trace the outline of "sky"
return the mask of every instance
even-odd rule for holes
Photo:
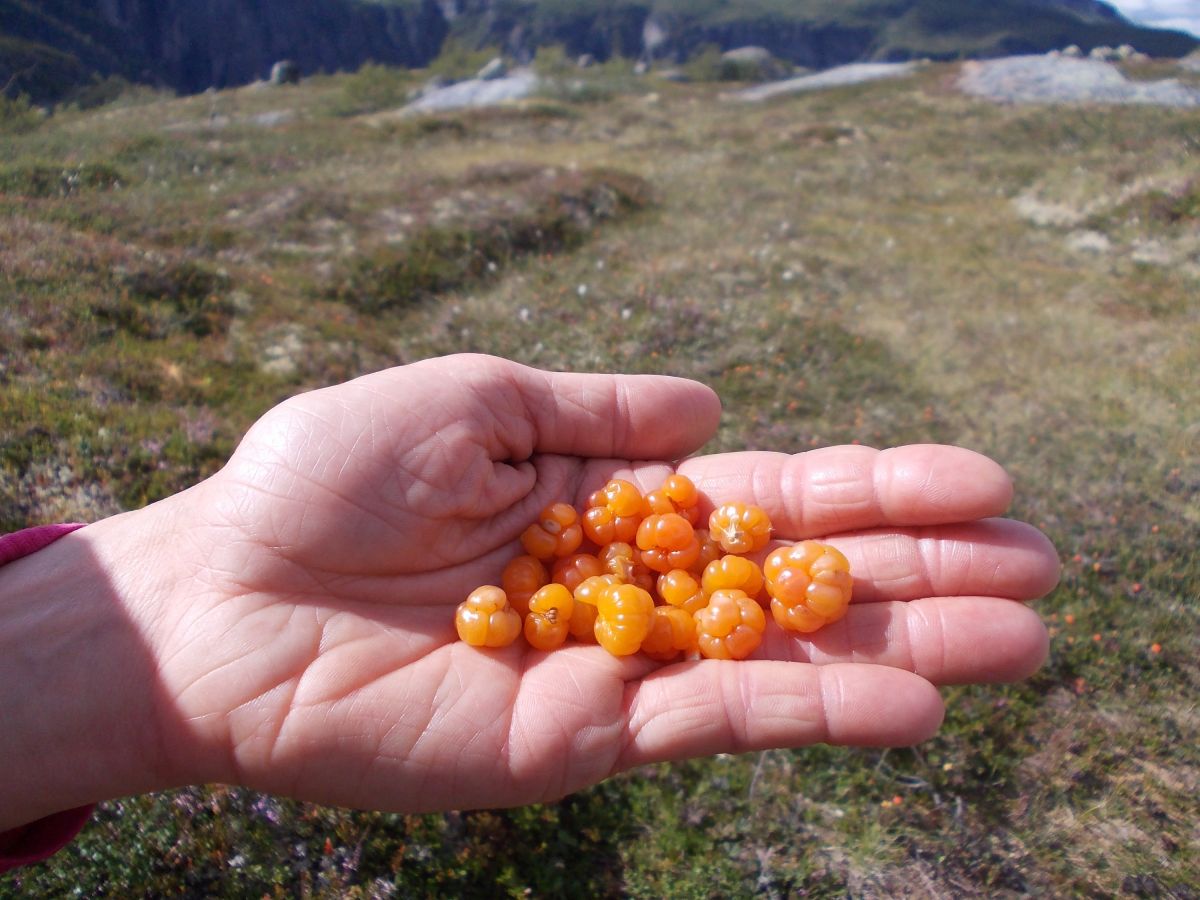
[[[1188,31],[1200,38],[1200,0],[1109,0],[1125,17],[1136,23],[1158,28],[1170,28]]]

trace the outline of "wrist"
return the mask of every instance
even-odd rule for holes
[[[93,524],[0,569],[0,757],[6,764],[0,783],[0,830],[99,800],[171,787],[186,780],[176,762],[181,756],[166,714],[170,707],[160,690],[158,628],[173,592],[179,590],[182,573],[169,567],[173,517],[169,502]]]

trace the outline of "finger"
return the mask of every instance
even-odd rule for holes
[[[408,375],[443,384],[447,379],[480,401],[492,415],[497,443],[506,452],[494,458],[524,459],[535,453],[590,457],[676,459],[693,452],[714,434],[720,417],[720,402],[713,390],[698,382],[667,376],[548,372],[493,357],[466,354],[430,360],[408,367]]]
[[[1061,566],[1055,548],[1041,532],[1029,524],[1007,519],[986,519],[962,524],[913,529],[885,529],[831,537],[828,541],[847,556],[854,579],[854,601],[861,602],[884,600],[911,600],[923,597],[979,595],[1026,601],[1045,596],[1057,583]]]
[[[1045,661],[1050,638],[1040,617],[1027,606],[997,597],[936,597],[901,603],[877,603],[852,606],[845,618],[807,636],[769,627],[758,657],[824,665],[834,663],[868,663],[905,669],[935,684],[1000,683],[1019,681],[1034,673]]]
[[[692,479],[714,505],[735,499],[761,506],[771,518],[777,535],[790,540],[887,525],[919,526],[968,520],[1002,514],[1011,502],[1012,484],[1006,472],[994,461],[964,448],[936,445],[913,445],[881,450],[858,446],[831,447],[792,455],[764,452],[742,452],[701,457],[684,462],[678,470]]]
[[[925,680],[901,669],[866,665],[817,666],[766,660],[724,661],[708,660],[664,668],[627,687],[628,727],[626,745],[618,761],[619,768],[717,753],[804,746],[819,742],[863,746],[906,746],[931,738],[941,723],[944,708],[936,689]]]

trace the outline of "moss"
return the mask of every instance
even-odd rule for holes
[[[35,198],[66,197],[93,191],[111,191],[129,183],[129,177],[117,167],[101,163],[89,163],[74,165],[60,165],[40,163],[0,167],[0,192]]]

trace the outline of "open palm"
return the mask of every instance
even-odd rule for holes
[[[159,643],[162,681],[198,779],[227,781],[320,802],[408,811],[517,804],[558,797],[635,764],[694,755],[811,743],[908,744],[932,734],[943,710],[933,684],[1022,678],[1042,662],[1047,638],[1038,617],[1019,602],[1048,591],[1057,576],[1056,554],[1035,528],[1000,518],[1012,491],[1003,470],[981,456],[951,447],[835,448],[793,456],[752,452],[689,458],[715,431],[720,406],[708,388],[675,378],[550,374],[488,357],[458,356],[393,369],[287,401],[259,421],[223,471],[185,496],[189,558],[200,598],[165,616]],[[661,666],[641,657],[615,659],[596,646],[571,645],[547,654],[518,644],[487,652],[456,642],[452,610],[474,586],[496,581],[522,530],[543,506],[558,499],[576,503],[615,474],[655,488],[674,467],[691,477],[711,504],[739,498],[765,507],[784,541],[826,536],[850,557],[856,577],[856,601],[844,621],[807,637],[772,630],[754,659],[736,663],[708,660]]]

